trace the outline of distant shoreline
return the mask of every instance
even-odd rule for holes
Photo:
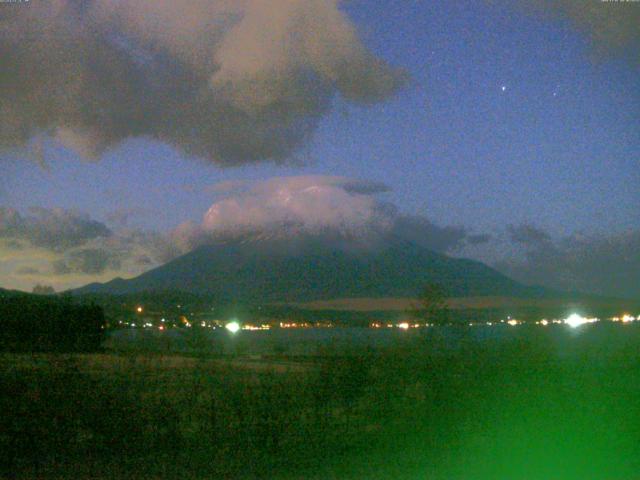
[[[451,309],[519,308],[554,308],[587,307],[627,309],[632,310],[640,308],[640,302],[627,299],[615,299],[604,297],[563,298],[523,298],[499,296],[451,297],[447,302]],[[388,297],[386,298],[346,298],[305,302],[283,303],[275,304],[281,306],[287,305],[307,310],[324,310],[365,312],[382,311],[405,311],[417,305],[417,300],[412,298],[402,298]]]

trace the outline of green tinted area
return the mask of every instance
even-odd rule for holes
[[[23,478],[139,478],[486,479],[633,479],[640,473],[640,329],[635,325],[598,324],[572,329],[565,327],[516,327],[508,338],[476,340],[464,330],[415,338],[393,349],[354,351],[345,356],[318,356],[302,359],[275,357],[269,359],[188,357],[149,355],[6,355],[2,357],[0,399],[0,443],[2,475]]]
[[[604,327],[578,331],[529,331],[507,343],[493,346],[475,344],[463,345],[456,355],[424,359],[419,356],[397,357],[387,365],[389,378],[378,383],[383,386],[374,398],[395,389],[395,411],[378,443],[379,451],[362,446],[363,457],[357,466],[347,455],[338,470],[337,478],[478,479],[620,479],[637,478],[640,466],[640,365],[636,333]]]

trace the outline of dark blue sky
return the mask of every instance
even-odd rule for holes
[[[618,231],[640,225],[640,114],[640,85],[638,64],[622,57],[595,55],[588,37],[564,20],[544,18],[482,2],[352,1],[344,6],[367,46],[392,64],[405,68],[411,75],[411,83],[392,99],[372,107],[355,107],[337,99],[335,109],[323,119],[310,144],[300,149],[292,166],[265,165],[226,169],[182,157],[169,147],[138,139],[111,151],[99,162],[87,163],[66,149],[48,142],[44,156],[50,168],[46,172],[35,164],[10,166],[11,186],[5,189],[3,203],[19,208],[33,204],[82,209],[103,220],[110,211],[134,206],[142,212],[132,220],[140,226],[167,229],[189,218],[198,220],[214,199],[203,187],[223,180],[320,173],[384,181],[394,190],[387,197],[405,212],[425,214],[441,224],[461,224],[486,232],[510,223],[531,222],[560,235],[578,231]]]

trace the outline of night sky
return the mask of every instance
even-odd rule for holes
[[[43,5],[0,5],[0,112],[5,123],[0,129],[1,162],[0,199],[0,287],[30,290],[38,282],[60,289],[140,273],[195,245],[189,238],[221,228],[233,229],[235,217],[246,227],[268,228],[279,221],[278,203],[270,203],[284,189],[293,196],[284,211],[310,226],[361,225],[353,219],[383,218],[381,223],[408,219],[435,238],[432,247],[450,254],[476,257],[525,282],[619,296],[640,296],[640,43],[638,39],[640,3],[542,2],[531,8],[512,2],[348,1],[335,8],[330,1],[271,2],[284,13],[266,19],[254,2],[239,2],[243,20],[222,32],[223,40],[203,32],[179,35],[189,23],[166,26],[173,39],[163,37],[164,24],[142,7],[122,20],[106,0],[99,15],[60,0],[58,16],[86,15],[88,24],[105,28],[96,36],[59,22]],[[67,48],[66,27],[81,39],[114,47],[115,64],[75,46]],[[60,66],[64,65],[87,82],[105,79],[106,88],[74,87]],[[165,99],[172,98],[181,116],[163,123]],[[340,211],[339,219],[309,205],[310,186],[322,201],[311,203]],[[197,42],[210,42],[212,49],[187,58]],[[56,51],[38,44],[49,35],[60,43]],[[191,94],[209,89],[215,99],[201,102]],[[16,46],[14,39],[31,40],[33,49]],[[143,114],[135,117],[130,106],[139,100]],[[291,131],[290,119],[304,125],[303,132]],[[225,11],[211,15],[214,20],[228,17]],[[196,2],[199,7],[225,2]],[[51,30],[30,28],[38,22]],[[342,51],[344,41],[356,46]],[[162,9],[163,1],[148,9]]]

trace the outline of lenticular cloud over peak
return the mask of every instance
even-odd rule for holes
[[[270,160],[283,161],[311,135],[319,118],[328,110],[335,93],[352,102],[371,103],[386,99],[404,82],[404,74],[392,68],[369,52],[358,38],[355,27],[332,0],[37,0],[12,6],[5,5],[0,20],[0,69],[12,75],[0,75],[0,116],[5,120],[0,126],[0,147],[23,147],[36,137],[51,136],[86,157],[96,157],[130,137],[147,137],[170,144],[185,153],[206,158],[220,165],[235,165]]]
[[[458,226],[440,226],[421,215],[408,215],[381,195],[391,189],[381,182],[335,176],[307,175],[308,176],[275,177],[260,181],[225,181],[207,188],[208,192],[224,196],[212,204],[200,223],[185,222],[170,232],[171,257],[191,251],[200,246],[228,240],[293,239],[332,239],[356,247],[369,247],[383,244],[389,240],[398,239],[408,241],[438,252],[452,252],[471,242],[478,244],[488,242],[488,237],[481,235],[471,235],[466,228]]]
[[[395,221],[396,211],[394,207],[376,198],[374,194],[384,189],[380,184],[352,180],[340,177],[310,176],[278,178],[256,183],[246,190],[215,202],[205,214],[202,225],[204,231],[214,235],[231,236],[254,232],[277,232],[281,234],[304,233],[317,233],[329,231],[358,235],[373,231],[389,230]]]

